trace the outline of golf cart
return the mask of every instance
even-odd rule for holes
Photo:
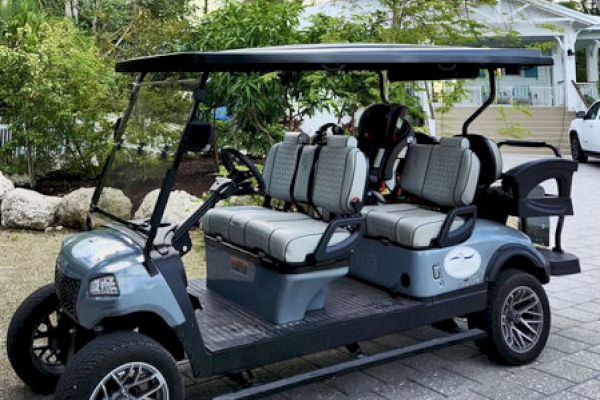
[[[187,359],[195,376],[228,376],[239,381],[257,367],[341,346],[357,357],[341,363],[271,382],[249,385],[219,398],[256,397],[372,365],[471,340],[491,358],[503,364],[520,365],[533,361],[544,348],[550,329],[550,309],[543,285],[553,276],[580,272],[578,258],[562,250],[560,239],[565,216],[572,215],[571,181],[578,164],[560,157],[537,159],[503,172],[499,146],[484,136],[468,133],[469,124],[494,100],[496,68],[552,65],[552,60],[531,49],[491,49],[390,45],[324,45],[167,54],[118,62],[116,70],[137,75],[128,107],[115,127],[115,145],[105,164],[90,205],[89,231],[66,237],[57,260],[55,282],[34,292],[16,311],[8,332],[8,355],[17,375],[36,392],[55,392],[57,399],[184,399],[184,386],[176,362]],[[213,127],[205,118],[211,106],[205,87],[225,73],[300,73],[318,71],[332,75],[367,70],[380,77],[381,102],[367,107],[360,117],[357,136],[346,136],[340,127],[329,122],[313,134],[289,133],[269,151],[262,173],[245,154],[231,148],[221,149],[220,158],[229,176],[217,178],[207,199],[184,222],[174,223],[165,218],[169,196],[176,187],[177,172],[186,160],[209,149],[214,140]],[[385,81],[473,79],[483,70],[490,78],[490,97],[464,124],[461,136],[437,139],[412,129],[404,105],[391,103],[386,99]],[[150,217],[120,218],[103,199],[104,192],[123,186],[149,188],[160,187]],[[405,347],[364,356],[359,342],[431,324],[444,332],[440,337]],[[203,228],[207,278],[188,281],[181,258],[193,248],[190,231],[200,223]],[[214,207],[220,202],[239,195],[262,196],[262,205]],[[550,229],[538,221],[558,217],[553,247],[543,233]],[[164,121],[155,123],[141,112],[157,106]],[[171,103],[190,104],[187,117],[172,111]],[[545,143],[512,141],[504,145],[543,147]],[[554,181],[558,193],[546,194],[545,181]],[[97,216],[109,221],[102,228],[91,229]],[[508,217],[518,217],[519,229],[507,226]],[[173,97],[160,92],[174,87]]]

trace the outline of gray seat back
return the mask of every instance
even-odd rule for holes
[[[471,151],[475,153],[481,163],[480,174],[478,182],[478,186],[481,188],[485,188],[497,181],[502,175],[503,162],[501,153],[496,143],[489,139],[483,136],[474,134],[470,134],[465,137],[469,142]]]
[[[409,147],[402,176],[402,189],[437,205],[445,207],[452,207],[470,205],[473,201],[480,171],[480,163],[477,157],[469,148],[469,142],[463,138],[442,138],[439,145],[431,145],[413,144]]]
[[[274,145],[269,152],[265,164],[263,171],[263,176],[265,183],[265,190],[266,194],[273,198],[279,199],[288,202],[292,202],[292,187],[299,158],[302,147],[310,141],[308,134],[289,132],[285,134],[283,141]]]
[[[355,204],[362,204],[367,178],[367,162],[365,156],[357,147],[356,138],[349,136],[334,136],[329,137],[326,145],[321,148],[315,165],[314,180],[312,184],[312,201],[313,205],[334,214],[352,214],[358,211]]]

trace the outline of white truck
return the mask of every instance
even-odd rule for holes
[[[581,111],[576,113],[576,118],[570,123],[569,132],[571,147],[572,158],[579,162],[587,162],[588,157],[600,157],[600,101],[596,101],[587,111]]]

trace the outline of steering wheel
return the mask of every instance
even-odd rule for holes
[[[237,185],[239,189],[237,194],[257,194],[264,193],[265,187],[265,183],[261,173],[253,162],[248,157],[237,150],[232,148],[225,148],[220,151],[220,156],[224,166],[228,173],[229,178]],[[258,184],[258,189],[253,189],[251,178],[255,178]]]
[[[325,144],[328,136],[326,131],[331,130],[332,135],[344,135],[344,129],[340,126],[334,123],[327,123],[318,128],[315,135],[314,143],[319,144]]]

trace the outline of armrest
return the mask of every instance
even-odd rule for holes
[[[310,264],[317,264],[342,258],[350,253],[363,235],[364,229],[364,216],[342,218],[332,220],[328,225],[313,253],[308,255],[306,261]],[[350,236],[338,243],[329,246],[330,240],[337,230],[343,227],[353,227],[354,229]]]
[[[449,212],[444,222],[437,238],[433,239],[432,244],[435,247],[446,247],[455,245],[466,241],[471,235],[475,226],[477,215],[477,208],[474,206],[467,206],[463,207],[456,207]],[[452,230],[452,226],[457,219],[458,218],[463,218],[465,223],[458,228]]]

